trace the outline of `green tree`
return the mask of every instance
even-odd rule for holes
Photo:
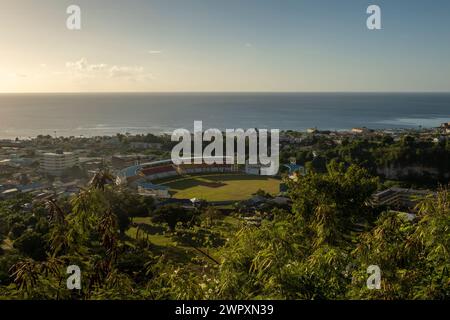
[[[162,206],[155,210],[152,216],[152,221],[159,223],[166,223],[171,231],[175,231],[177,223],[187,223],[193,221],[194,215],[192,211],[186,209],[181,206],[177,205],[172,205],[168,205]]]
[[[45,259],[46,255],[46,250],[47,242],[42,235],[33,231],[27,231],[17,239],[14,242],[14,248],[18,249],[21,253],[35,260],[41,260]]]

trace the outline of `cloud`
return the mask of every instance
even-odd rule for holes
[[[73,70],[85,70],[87,66],[87,61],[85,58],[81,58],[80,60],[73,62],[66,62],[66,67]]]
[[[109,74],[111,78],[118,77],[134,77],[140,75],[142,75],[144,71],[144,67],[138,67],[118,66],[112,66],[109,70]]]
[[[144,67],[140,66],[128,66],[110,65],[105,63],[89,64],[86,58],[81,58],[80,60],[71,62],[66,62],[66,67],[71,75],[78,78],[92,78],[96,77],[101,78],[122,78],[127,80],[138,81],[148,81],[149,79],[153,79],[153,77],[150,73],[146,73]]]
[[[73,62],[66,62],[66,67],[72,70],[73,71],[87,72],[96,71],[101,71],[106,69],[107,68],[107,64],[102,63],[98,64],[90,64],[88,63],[86,58],[81,58],[80,60]]]
[[[93,65],[89,65],[88,68],[89,71],[99,71],[103,70],[108,67],[107,66],[106,64],[95,64]]]
[[[148,53],[151,54],[160,54],[163,52],[159,50],[149,50]]]

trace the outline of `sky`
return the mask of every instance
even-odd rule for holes
[[[205,92],[245,92],[398,91],[450,91],[450,1],[444,0],[244,0],[0,0],[0,92],[184,92],[188,91]],[[382,30],[369,30],[366,25],[368,5],[377,4],[381,9]],[[74,4],[81,8],[81,30],[70,30],[66,27],[67,7]]]

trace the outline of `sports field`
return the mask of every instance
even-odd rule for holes
[[[173,198],[186,199],[197,198],[209,201],[222,201],[243,200],[251,198],[252,194],[261,189],[273,195],[277,194],[279,191],[280,180],[272,177],[237,174],[205,174],[207,175],[189,176],[185,176],[169,181],[161,181],[160,183],[170,187]]]

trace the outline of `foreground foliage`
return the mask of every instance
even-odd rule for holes
[[[185,215],[181,208],[167,207],[150,212],[153,222],[168,224],[167,233],[191,252],[182,264],[169,255],[168,248],[159,248],[137,233],[134,240],[125,234],[130,225],[129,209],[118,204],[125,203],[134,208],[139,204],[139,212],[151,209],[153,204],[129,201],[117,201],[124,198],[124,192],[106,184],[111,178],[106,171],[95,177],[91,185],[68,203],[60,203],[50,200],[34,214],[33,221],[22,221],[14,215],[14,207],[2,207],[0,219],[3,223],[2,237],[12,239],[14,248],[0,254],[0,297],[4,299],[444,299],[450,298],[450,204],[450,195],[444,187],[436,195],[422,200],[418,206],[416,219],[410,221],[405,215],[394,212],[380,212],[370,204],[370,197],[379,184],[366,170],[356,166],[345,167],[332,162],[323,174],[311,172],[307,175],[289,183],[289,193],[292,200],[292,210],[273,209],[269,219],[263,220],[261,226],[242,225],[239,231],[226,233],[228,239],[223,239],[220,223],[224,217],[212,208],[203,208]],[[82,289],[70,291],[66,287],[66,266],[76,264],[82,269]],[[381,290],[369,290],[366,285],[367,269],[371,265],[379,266],[382,273]]]

